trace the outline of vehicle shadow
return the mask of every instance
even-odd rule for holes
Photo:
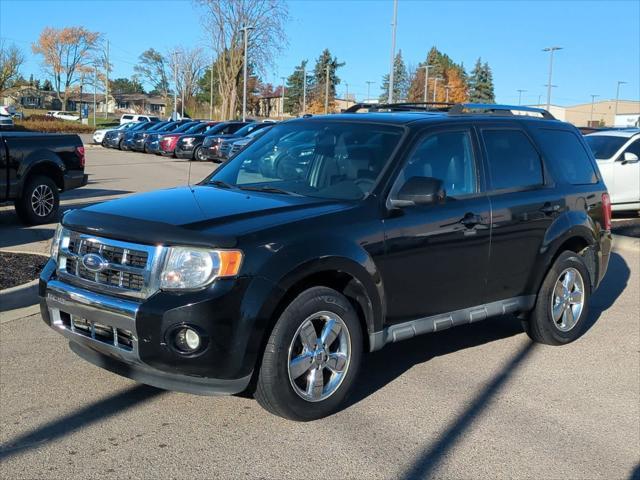
[[[600,286],[592,295],[589,304],[589,313],[587,330],[593,327],[604,311],[611,307],[627,286],[630,275],[630,270],[626,262],[622,256],[612,251],[609,261],[607,272]]]
[[[21,454],[32,449],[39,448],[42,444],[51,442],[98,422],[102,422],[110,418],[120,414],[138,405],[149,401],[166,391],[145,385],[137,385],[92,403],[69,414],[58,418],[9,440],[4,444],[0,446],[0,464],[7,459]]]

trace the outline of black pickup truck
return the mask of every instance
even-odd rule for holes
[[[22,132],[2,132],[0,136],[0,203],[13,201],[18,215],[23,222],[30,224],[46,224],[56,220],[59,206],[59,192],[86,185],[88,176],[84,173],[85,159],[84,147],[78,135],[72,134],[53,134]]]

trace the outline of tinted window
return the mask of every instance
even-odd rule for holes
[[[626,142],[629,138],[617,136],[595,135],[589,135],[584,137],[592,151],[596,159],[601,159],[603,160],[611,158]]]
[[[484,130],[482,134],[487,154],[492,187],[494,190],[527,187],[543,184],[543,178],[541,162],[537,152],[528,138],[521,130]]]
[[[231,134],[236,132],[242,128],[245,124],[241,123],[237,123],[233,124],[230,124],[225,127],[223,131],[224,134]]]
[[[625,152],[628,152],[633,153],[639,157],[640,157],[640,139],[638,139],[635,141],[626,148]]]
[[[126,119],[131,119],[134,117],[131,115],[125,115],[121,118]]]
[[[582,144],[576,134],[572,132],[564,130],[555,130],[545,129],[540,131],[538,138],[539,143],[547,158],[553,166],[553,174],[559,180],[561,179],[571,184],[590,184],[598,182],[591,160]],[[548,168],[552,168],[551,164]]]
[[[477,177],[471,138],[468,131],[458,131],[454,132],[443,132],[430,135],[420,142],[407,161],[396,184],[398,189],[412,177],[432,177],[441,180],[447,196],[453,197],[471,194],[477,192]]]

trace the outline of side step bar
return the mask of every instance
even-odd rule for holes
[[[370,334],[370,351],[381,349],[384,345],[412,338],[419,335],[436,332],[457,326],[477,322],[492,317],[530,310],[534,307],[537,295],[521,296],[455,311],[409,321],[388,326],[381,331]]]

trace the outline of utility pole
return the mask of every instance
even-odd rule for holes
[[[324,113],[328,115],[329,94],[329,65],[326,66],[325,83],[325,98]]]
[[[527,92],[527,90],[522,89],[518,89],[517,91],[519,95],[518,98],[518,105],[521,105],[522,95],[523,92]]]
[[[433,67],[432,65],[426,65],[423,67],[425,70],[425,78],[424,89],[423,100],[426,104],[427,100],[428,84],[429,73],[429,69]]]
[[[284,110],[285,90],[285,77],[280,77],[282,81],[281,92],[281,120],[285,119],[284,118]]]
[[[210,120],[213,120],[213,72],[215,61],[215,60],[212,56],[212,61],[210,73],[210,103],[209,114]]]
[[[618,107],[619,95],[620,85],[626,84],[628,82],[624,81],[618,81],[617,83],[616,96],[615,104],[614,117],[614,121],[613,126],[615,126],[615,117],[617,116],[618,112]]]
[[[178,69],[177,64],[177,56],[178,58],[177,52],[178,51],[174,52],[174,96],[173,115],[172,113],[173,120],[177,120],[177,87],[178,89],[177,80],[178,75],[177,73]]]
[[[563,48],[561,47],[554,46],[552,47],[547,47],[542,50],[546,52],[550,52],[550,59],[548,76],[547,93],[547,111],[549,111],[551,104],[551,97],[552,81],[553,59],[554,52]]]
[[[247,93],[247,85],[248,81],[247,77],[248,51],[248,31],[255,27],[243,26],[242,30],[244,33],[244,50],[243,73],[243,80],[244,78],[243,87],[243,96],[242,117],[242,121],[246,121],[246,115]],[[283,109],[284,111],[284,104]]]
[[[302,115],[306,114],[306,101],[307,79],[306,66],[307,65],[303,66],[303,98]]]
[[[449,103],[449,95],[450,85],[445,85],[445,89],[446,95],[445,103]]]
[[[376,83],[372,81],[367,81],[365,82],[367,85],[367,102],[371,101],[370,100],[370,88],[371,84]]]
[[[436,77],[434,80],[434,87],[433,96],[433,100],[434,104],[436,102],[437,86],[438,81],[443,79],[440,77]]]
[[[106,72],[105,95],[105,119],[109,118],[108,117],[109,95],[109,71],[110,67],[109,58],[109,42],[107,39],[106,48]]]
[[[393,103],[394,77],[394,71],[395,49],[396,42],[397,20],[397,16],[398,0],[394,0],[394,5],[392,27],[392,41],[391,54],[390,69],[388,87],[388,103]]]
[[[591,105],[590,120],[590,126],[593,126],[593,120],[594,108],[595,98],[599,97],[599,95],[595,95],[593,94],[591,95],[592,99]]]
[[[349,99],[348,101],[349,93],[349,84],[345,82],[346,91],[345,98],[346,104],[348,109],[349,105]]]
[[[93,125],[95,128],[96,124],[96,113],[97,103],[96,99],[97,91],[97,66],[98,65],[94,64],[94,85],[93,106]]]
[[[539,94],[538,99],[537,107],[538,105],[538,108],[541,104],[541,102],[542,94]]]

